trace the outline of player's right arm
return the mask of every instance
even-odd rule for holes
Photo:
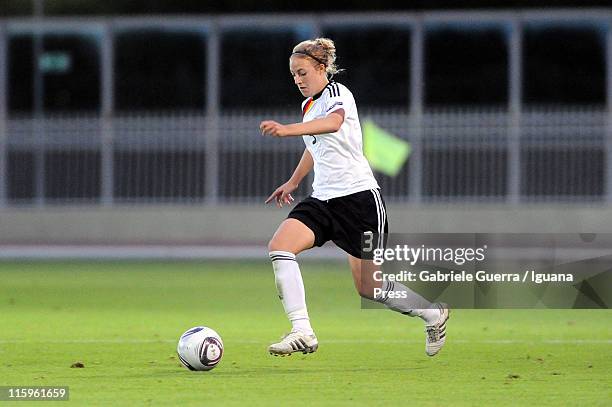
[[[277,207],[282,207],[283,203],[290,205],[293,200],[294,200],[290,193],[297,189],[300,183],[303,179],[313,168],[314,164],[312,156],[306,147],[298,164],[289,180],[285,183],[277,188],[267,199],[265,202],[266,204],[275,199]]]
[[[260,130],[263,135],[268,135],[276,137],[282,137],[325,134],[337,132],[343,124],[345,115],[344,109],[338,108],[330,113],[325,117],[304,122],[288,124],[284,125],[272,120],[262,121],[260,125]]]

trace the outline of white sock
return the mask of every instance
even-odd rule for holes
[[[305,292],[302,278],[299,266],[293,253],[282,251],[271,251],[269,255],[272,261],[275,277],[276,287],[286,313],[292,324],[292,331],[299,331],[309,335],[313,334],[308,315],[305,299]]]
[[[432,324],[436,322],[441,315],[437,307],[432,307],[432,304],[420,295],[402,284],[397,282],[389,281],[383,281],[382,288],[383,292],[387,292],[380,298],[375,299],[386,306],[390,309],[412,317],[417,316],[424,320],[428,324]],[[395,296],[389,296],[388,292],[394,292]],[[400,293],[406,293],[402,295],[397,295]]]

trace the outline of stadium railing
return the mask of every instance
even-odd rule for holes
[[[43,118],[15,117],[6,120],[5,205],[37,205],[72,203],[111,205],[118,203],[257,203],[290,176],[304,149],[302,138],[278,139],[260,136],[258,123],[266,117],[285,122],[300,120],[299,116],[286,111],[245,111],[225,112],[212,118],[198,112],[182,112],[120,115],[104,120],[96,115],[48,115]],[[413,149],[407,163],[396,177],[376,174],[389,202],[468,202],[515,203],[538,202],[607,202],[607,175],[610,170],[610,134],[606,110],[595,108],[566,108],[562,109],[533,109],[522,112],[518,121],[505,110],[475,109],[426,111],[421,117],[414,117],[407,111],[362,109],[360,115],[362,120],[368,118],[390,132],[410,142]],[[311,180],[306,180],[299,191],[302,195],[309,190]]]

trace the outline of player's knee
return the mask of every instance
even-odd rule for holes
[[[357,290],[360,296],[360,297],[371,300],[374,299],[374,287],[370,284],[368,284],[364,282],[359,282],[361,283],[357,285]]]
[[[282,251],[293,252],[293,251],[283,240],[278,238],[279,237],[274,236],[268,243],[268,250],[269,252],[276,251]]]
[[[272,238],[268,243],[268,251],[270,252],[280,250],[278,247],[278,243],[275,238]]]

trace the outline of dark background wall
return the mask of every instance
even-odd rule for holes
[[[202,30],[185,30],[179,27],[125,29],[114,33],[115,54],[113,86],[116,110],[123,111],[183,109],[201,111],[206,108],[206,32]],[[426,108],[457,106],[485,106],[503,108],[508,105],[509,25],[502,21],[485,26],[462,24],[426,24],[424,36],[424,100]],[[578,25],[547,22],[523,26],[523,103],[527,106],[552,105],[604,105],[606,101],[605,27],[593,21]],[[296,92],[287,68],[288,54],[294,44],[304,39],[305,34],[291,26],[275,29],[238,28],[224,31],[221,38],[221,109],[251,108],[296,108],[302,97]],[[338,50],[338,65],[344,70],[334,78],[349,86],[362,107],[406,108],[410,105],[411,51],[411,29],[407,26],[382,26],[339,25],[327,24],[321,27],[323,35],[334,39]],[[71,66],[64,72],[45,73],[44,106],[46,111],[99,111],[101,104],[100,79],[100,35],[85,31],[78,33],[45,33],[43,40],[43,51],[49,53],[63,53],[71,56]],[[9,35],[9,112],[18,114],[31,112],[33,108],[33,38],[30,32]]]
[[[612,7],[612,1],[598,0],[501,0],[496,1],[486,0],[410,0],[406,1],[384,0],[375,1],[367,0],[310,0],[306,2],[275,0],[271,1],[247,0],[204,1],[200,0],[132,0],[128,1],[70,0],[46,0],[45,13],[51,15],[96,14],[131,14],[154,13],[228,13],[251,12],[284,12],[301,11],[324,12],[344,10],[362,11],[371,10],[421,10],[483,8],[491,9],[508,8],[583,7]],[[30,0],[3,0],[0,4],[0,16],[17,15],[27,15],[32,13],[32,5]]]

